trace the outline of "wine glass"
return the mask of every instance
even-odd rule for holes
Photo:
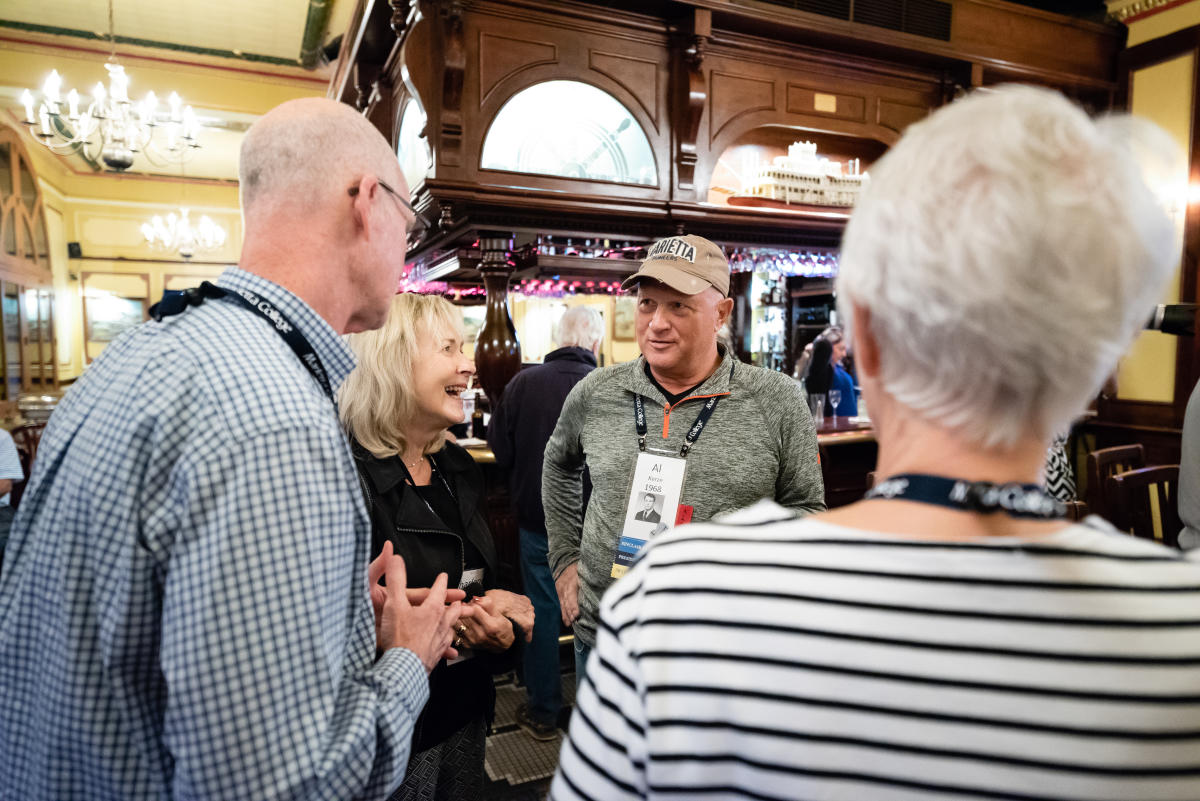
[[[840,390],[834,389],[830,389],[828,395],[830,405],[833,412],[833,416],[838,416],[837,408],[840,403],[842,393]]]

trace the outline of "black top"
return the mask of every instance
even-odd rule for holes
[[[419,496],[448,528],[462,539],[464,562],[464,570],[486,569],[486,563],[479,549],[466,534],[466,530],[458,503],[449,490],[449,482],[443,480],[436,467],[436,463],[431,459],[433,470],[430,483],[426,485],[418,485],[414,487]],[[477,588],[473,594],[480,594],[483,588]]]
[[[522,370],[507,385],[488,427],[488,442],[500,466],[509,469],[511,494],[519,527],[528,531],[546,534],[541,494],[543,456],[567,396],[576,384],[596,367],[596,358],[590,350],[577,347],[564,347],[547,354],[543,364]],[[585,474],[585,507],[591,483]]]
[[[409,483],[409,474],[399,456],[378,459],[352,439],[352,446],[372,524],[373,554],[378,554],[387,540],[405,560],[408,587],[429,587],[441,572],[447,573],[449,587],[459,587],[463,571],[477,565],[484,568],[483,590],[495,588],[498,565],[496,549],[486,523],[482,474],[470,454],[452,442],[431,458],[438,473],[428,487],[416,488]],[[452,665],[441,662],[430,675],[430,696],[414,730],[413,754],[437,744],[477,717],[493,718],[495,694],[491,674],[511,669],[517,648],[502,653],[476,652],[474,658]]]

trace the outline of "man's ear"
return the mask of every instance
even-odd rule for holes
[[[856,303],[853,306],[853,325],[851,337],[853,348],[855,369],[862,376],[877,377],[880,371],[880,365],[878,343],[872,331],[871,324],[871,312],[866,308]]]
[[[362,177],[357,185],[357,192],[352,199],[351,212],[356,228],[360,229],[368,239],[373,232],[370,213],[375,200],[375,195],[379,190],[378,179],[370,173]]]
[[[734,304],[733,298],[726,297],[719,301],[717,305],[718,315],[718,330],[727,322],[732,312]]]

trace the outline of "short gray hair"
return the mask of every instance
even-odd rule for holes
[[[604,323],[603,318],[597,310],[587,306],[575,306],[566,310],[558,323],[556,340],[560,348],[571,346],[590,348],[602,340],[604,333]]]
[[[239,190],[243,213],[248,213],[263,200],[309,205],[314,199],[348,191],[353,180],[368,172],[379,174],[387,181],[392,173],[399,174],[398,162],[382,134],[360,114],[347,105],[322,98],[303,98],[282,104],[255,123],[243,138],[239,160]]]
[[[1098,390],[1160,298],[1179,256],[1178,237],[1173,221],[1143,175],[1146,159],[1157,158],[1162,168],[1179,149],[1154,125],[1121,115],[1096,122],[1056,92],[1031,87],[1011,86],[973,93],[914,125],[871,171],[871,179],[845,231],[838,282],[839,308],[850,330],[854,303],[870,312],[870,328],[880,352],[879,388],[921,418],[934,422],[983,447],[1008,447],[1031,431],[1046,439],[1066,427]]]

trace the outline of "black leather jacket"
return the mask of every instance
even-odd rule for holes
[[[408,587],[429,587],[440,572],[448,573],[449,587],[458,587],[464,567],[464,540],[435,514],[405,481],[407,474],[398,456],[379,460],[351,438],[351,442],[372,523],[372,554],[377,556],[386,541],[392,541],[395,552],[405,559]],[[515,657],[517,637],[513,647],[503,654],[477,652],[473,658],[451,666],[442,661],[430,675],[430,697],[415,727],[413,754],[437,744],[481,714],[490,723],[493,715],[495,695],[491,674],[509,669]],[[485,497],[482,474],[470,455],[458,445],[450,443],[433,458],[456,498],[467,537],[484,559],[484,590],[496,587],[497,554],[484,514]]]

